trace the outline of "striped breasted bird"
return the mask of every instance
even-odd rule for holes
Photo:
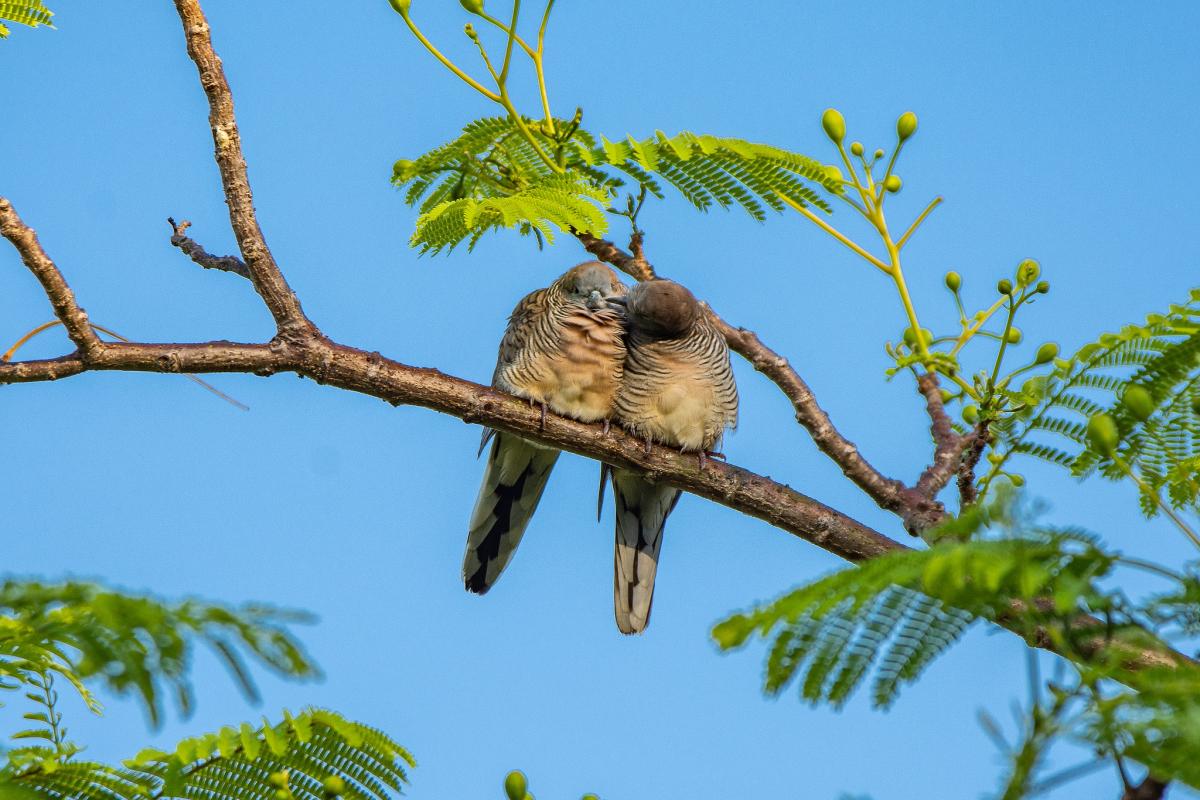
[[[608,303],[628,291],[612,269],[599,262],[586,262],[569,270],[548,287],[528,294],[515,307],[501,342],[492,385],[542,407],[543,423],[547,410],[585,422],[608,421],[613,413],[613,403],[621,384],[625,355],[623,312]],[[559,451],[507,433],[485,430],[479,451],[493,438],[480,491],[471,515],[463,567],[463,582],[469,591],[483,595],[491,588],[514,554],[539,501]]]
[[[701,465],[728,429],[737,426],[738,397],[726,342],[695,297],[684,286],[663,278],[639,283],[623,298],[627,311],[627,350],[623,382],[615,404],[617,421],[640,439],[698,453]],[[648,624],[665,521],[680,497],[679,489],[649,482],[636,473],[616,469],[611,472],[616,508],[614,592],[616,622],[622,633],[641,633]]]

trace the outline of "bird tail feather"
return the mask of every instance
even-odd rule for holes
[[[672,487],[649,483],[639,476],[619,470],[612,470],[612,483],[616,506],[616,532],[614,562],[614,594],[616,623],[621,632],[627,634],[642,633],[648,624],[652,605],[655,580],[665,521],[678,501],[681,491]]]

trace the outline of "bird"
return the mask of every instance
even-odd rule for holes
[[[727,345],[702,306],[684,285],[665,279],[654,279],[637,283],[625,297],[615,299],[626,307],[626,358],[622,384],[614,405],[617,422],[649,445],[655,442],[698,454],[701,466],[728,428],[737,427],[738,396]],[[649,482],[639,474],[627,470],[610,469],[616,508],[614,568],[614,596],[617,627],[624,634],[642,633],[649,621],[664,525],[682,493],[678,489]]]
[[[627,288],[608,265],[592,260],[573,267],[547,287],[530,292],[514,308],[501,342],[491,385],[541,406],[543,426],[547,410],[585,422],[609,421],[621,382],[625,357],[623,309],[608,302],[625,295]],[[462,575],[466,590],[482,595],[492,587],[513,556],[537,506],[560,451],[515,435],[486,429],[479,448],[480,454],[492,438],[481,487],[469,521]]]

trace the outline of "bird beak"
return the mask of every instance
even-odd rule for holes
[[[600,291],[598,290],[592,290],[589,294],[586,302],[587,308],[594,310],[599,310],[605,306],[605,301]]]

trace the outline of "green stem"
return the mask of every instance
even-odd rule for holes
[[[514,0],[512,19],[509,28],[509,33],[507,41],[505,55],[498,83],[498,87],[502,95],[506,93],[506,83],[508,74],[511,64],[511,57],[515,40],[521,0]]]
[[[916,230],[930,213],[944,200],[939,196],[934,199],[916,219],[897,242],[897,248],[901,249],[910,237]]]
[[[993,370],[989,382],[988,390],[990,395],[994,390],[1004,355],[1009,342],[1009,336],[1017,307],[1017,303],[1011,303],[1008,308],[1008,313],[1004,330],[1001,336],[1001,340]]]
[[[547,125],[553,126],[554,122],[549,102],[543,64],[545,40],[545,35],[551,11],[555,0],[548,0],[539,29],[538,38],[537,54],[534,61],[540,92],[542,104]]]
[[[468,75],[439,51],[424,35],[406,12],[401,16],[414,35],[428,51],[453,73],[473,88],[494,102],[500,102],[500,95],[483,86]]]
[[[1159,509],[1165,513],[1180,530],[1200,550],[1200,537],[1188,526],[1184,520],[1180,517],[1161,499],[1160,495],[1145,483],[1126,462],[1114,453],[1113,460],[1138,486],[1143,492],[1152,498]]]

